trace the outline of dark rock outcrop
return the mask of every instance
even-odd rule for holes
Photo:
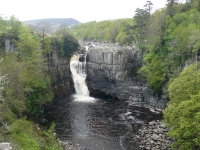
[[[47,57],[48,61],[49,73],[50,71],[51,77],[51,83],[53,92],[55,97],[64,97],[69,96],[69,95],[74,93],[75,92],[74,87],[73,81],[71,77],[70,66],[70,58],[67,57],[63,58],[58,58],[58,55],[56,51],[52,49],[50,57]]]
[[[121,100],[129,100],[134,103],[141,105],[146,105],[156,107],[161,109],[165,107],[166,101],[155,96],[154,97],[152,91],[145,83],[145,82],[138,77],[137,72],[138,68],[140,68],[142,64],[141,61],[141,56],[140,52],[138,48],[134,46],[130,47],[130,46],[123,47],[118,44],[110,43],[84,43],[87,47],[88,58],[87,59],[87,80],[88,86],[92,96],[93,91],[99,91],[117,98]]]

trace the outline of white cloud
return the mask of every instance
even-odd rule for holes
[[[94,21],[94,20],[98,21],[110,19],[127,18],[132,18],[137,7],[138,8],[142,8],[145,4],[147,0],[114,0],[59,0],[2,0],[0,7],[0,14],[4,14],[3,17],[8,16],[14,15],[21,20],[27,20],[47,18],[73,18],[78,20],[82,22]],[[155,9],[160,8],[165,6],[166,0],[152,0],[153,4]]]

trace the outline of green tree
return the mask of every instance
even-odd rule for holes
[[[6,31],[4,36],[7,38],[11,38],[14,42],[18,40],[18,36],[20,33],[19,34],[21,27],[22,23],[14,16],[11,16],[9,20],[8,20],[6,25],[7,27],[6,26]]]
[[[77,41],[77,40],[74,39],[71,35],[67,34],[66,34],[62,37],[63,39],[63,48],[65,56],[71,57],[75,51],[78,51],[79,45]]]
[[[0,69],[0,102],[4,102],[5,100],[4,95],[5,89],[6,79],[6,75],[3,75]],[[1,60],[0,62],[1,64]]]
[[[98,22],[93,21],[75,26],[71,27],[73,28],[68,29],[68,33],[75,37],[77,39],[89,40],[108,41],[113,42],[117,42],[121,41],[120,44],[123,45],[132,44],[133,41],[130,39],[133,39],[133,33],[131,28],[127,28],[127,25],[129,25],[133,22],[131,18],[130,19],[126,19],[110,20]],[[120,37],[124,37],[122,39],[118,38]]]
[[[50,101],[52,98],[52,93],[50,89],[50,77],[46,75],[47,70],[47,66],[45,65],[42,53],[43,51],[39,49],[40,44],[38,38],[36,38],[29,28],[25,26],[20,31],[19,40],[17,44],[18,60],[20,64],[24,64],[22,72],[19,75],[23,77],[23,81],[22,83],[24,87],[22,90],[23,90],[26,98],[26,105],[28,109],[29,114],[31,115],[35,114],[38,109],[46,102]],[[47,47],[43,47],[48,50],[50,48],[48,43],[47,42]]]
[[[5,91],[4,95],[6,100],[2,105],[4,107],[4,111],[6,112],[8,111],[9,113],[9,109],[15,114],[18,116],[22,116],[23,114],[27,109],[25,102],[26,98],[24,93],[30,89],[24,89],[24,83],[26,79],[27,78],[23,76],[26,71],[25,63],[19,62],[17,56],[14,54],[7,54],[0,59],[4,60],[0,63],[0,67],[3,74],[6,74],[7,82],[5,85]]]
[[[133,30],[135,30],[135,35],[136,33],[137,40],[139,43],[140,44],[144,43],[147,38],[146,39],[146,34],[147,26],[149,19],[149,12],[147,10],[143,9],[137,8],[135,12],[136,12],[135,16],[134,17],[135,25],[134,23]]]
[[[169,102],[167,107],[164,111],[164,120],[169,129],[169,134],[171,137],[176,139],[176,140],[172,145],[173,149],[188,150],[193,150],[200,149],[200,142],[199,144],[200,136],[199,132],[200,126],[200,111],[199,113],[200,107],[200,85],[199,87],[200,81],[200,63],[196,63],[192,65],[191,65],[185,69],[181,73],[169,86],[168,91],[169,89],[170,102]]]
[[[178,0],[167,0],[168,4],[166,5],[173,6],[175,5],[178,4]]]
[[[49,130],[44,131],[40,129],[32,122],[27,120],[26,116],[31,117],[37,118],[36,112],[41,109],[42,105],[48,102],[52,99],[53,95],[51,91],[50,80],[47,69],[47,66],[44,61],[43,54],[49,52],[50,48],[51,40],[49,37],[44,37],[43,43],[40,43],[39,36],[26,26],[22,26],[20,22],[14,17],[11,17],[10,20],[4,20],[0,17],[0,39],[2,44],[0,49],[4,50],[4,41],[8,38],[15,43],[16,51],[13,53],[9,52],[5,53],[1,50],[0,57],[0,142],[11,141],[13,149],[26,149],[37,150],[41,149],[48,150],[61,150],[62,148],[61,144],[57,142],[56,137],[54,134],[54,130],[55,124],[52,125]]]
[[[26,61],[30,60],[31,62],[30,58],[33,54],[35,52],[39,49],[40,44],[37,38],[36,40],[35,38],[31,32],[30,28],[29,28],[26,26],[25,26],[19,31],[20,33],[20,35],[18,37],[19,39],[17,43],[17,48],[19,55],[20,59]]]
[[[151,11],[153,8],[153,3],[151,1],[147,1],[147,2],[144,6],[146,11],[148,12],[150,18]]]

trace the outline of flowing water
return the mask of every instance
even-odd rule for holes
[[[54,100],[52,106],[47,113],[48,115],[45,117],[49,120],[53,120],[56,124],[56,132],[59,138],[62,142],[67,143],[66,150],[130,150],[125,144],[125,136],[128,132],[132,132],[134,134],[135,130],[140,126],[146,122],[153,119],[156,115],[148,109],[129,105],[128,102],[121,101],[113,99],[100,99],[94,98],[89,96],[88,88],[85,82],[86,76],[86,55],[79,55],[77,56],[73,56],[71,59],[70,67],[74,83],[76,94],[72,95],[66,99]],[[132,143],[133,145],[131,149],[137,150],[138,148],[136,144]],[[80,57],[82,57],[82,62],[79,61]]]

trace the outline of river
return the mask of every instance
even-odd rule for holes
[[[114,99],[107,99],[109,98],[102,99],[94,98],[89,96],[89,92],[87,86],[85,82],[86,76],[85,68],[86,64],[85,55],[80,56],[73,56],[71,60],[70,66],[74,83],[76,94],[70,96],[64,99],[58,99],[54,100],[51,106],[46,113],[46,119],[50,121],[54,121],[56,125],[56,132],[58,139],[67,145],[65,148],[67,150],[137,150],[138,148],[137,144],[132,138],[131,144],[127,144],[127,135],[131,133],[133,136],[141,126],[151,120],[159,118],[160,116],[149,109],[136,106],[132,105],[127,101],[127,102]],[[81,62],[79,61],[79,57],[83,57],[85,61]]]

